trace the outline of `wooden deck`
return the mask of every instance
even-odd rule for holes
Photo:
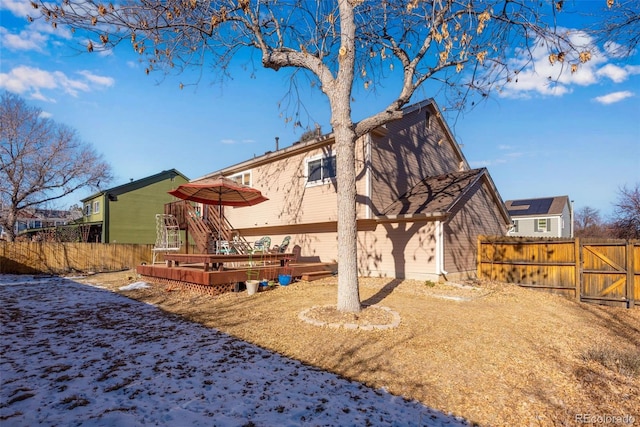
[[[249,271],[257,272],[257,279],[277,280],[280,274],[287,274],[295,278],[299,278],[306,274],[322,272],[333,273],[337,271],[337,263],[300,263],[290,262],[281,267],[281,260],[276,258],[275,262],[257,262],[253,265],[238,265],[234,267],[229,267],[230,263],[226,262],[222,270],[210,270],[205,267],[205,262],[199,262],[191,264],[185,264],[186,261],[180,260],[178,266],[169,266],[165,264],[143,265],[137,266],[136,271],[147,280],[154,283],[176,286],[213,295],[238,290],[243,283],[247,281]],[[215,264],[215,259],[210,258],[209,263]]]

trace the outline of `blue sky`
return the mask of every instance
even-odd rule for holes
[[[27,102],[40,108],[54,120],[76,129],[81,138],[95,147],[113,167],[115,178],[113,186],[174,168],[192,179],[274,149],[276,135],[282,148],[298,140],[304,129],[296,128],[286,118],[291,111],[281,107],[289,88],[287,72],[247,68],[244,60],[236,61],[232,79],[220,83],[204,72],[196,85],[179,86],[199,79],[192,71],[181,76],[148,75],[125,45],[108,54],[85,54],[68,32],[53,29],[40,20],[30,25],[23,17],[33,12],[28,1],[8,0],[0,3],[0,88],[22,96]],[[447,116],[447,120],[472,167],[487,167],[504,200],[564,195],[574,200],[576,209],[588,206],[598,209],[605,216],[611,213],[618,188],[640,182],[640,56],[637,52],[629,58],[618,58],[602,49],[575,74],[563,73],[557,85],[550,86],[547,79],[550,65],[546,54],[540,54],[535,69],[529,67],[520,74],[519,81],[464,114]],[[302,125],[318,122],[324,132],[330,132],[328,102],[318,90],[300,87],[303,103],[311,118],[301,117]],[[394,82],[389,82],[377,95],[358,90],[354,106],[355,118],[360,119],[384,107],[391,99]],[[69,205],[88,195],[86,191],[64,201]],[[435,95],[425,91],[415,101]]]

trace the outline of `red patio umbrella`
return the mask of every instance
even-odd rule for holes
[[[198,181],[182,184],[168,193],[183,200],[193,201],[209,205],[230,206],[238,207],[255,205],[268,200],[259,190],[245,185],[240,184],[228,178],[222,176],[218,176],[213,178],[207,178]]]
[[[176,189],[168,192],[170,194],[183,200],[192,201],[209,205],[218,205],[220,218],[224,218],[223,206],[228,206],[239,207],[256,205],[267,200],[258,189],[243,185],[223,176],[217,176],[179,185]]]

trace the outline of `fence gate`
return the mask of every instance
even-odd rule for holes
[[[478,253],[478,277],[494,280],[515,283],[525,287],[543,289],[575,298],[579,301],[633,308],[640,305],[640,241],[580,239],[531,239],[500,237],[480,237]]]
[[[627,245],[600,243],[584,243],[582,247],[582,261],[581,300],[617,302],[626,304],[628,300],[627,292],[629,288],[633,289],[633,283],[628,282],[629,249]]]

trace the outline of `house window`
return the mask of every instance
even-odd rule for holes
[[[99,213],[100,211],[100,203],[99,201],[95,201],[93,204],[93,212],[95,213]]]
[[[549,230],[549,220],[546,218],[540,218],[535,220],[535,231],[538,232],[548,232]]]
[[[519,220],[513,220],[512,223],[512,232],[517,233],[519,232]]]
[[[246,171],[240,173],[229,176],[230,179],[238,183],[238,184],[250,186],[252,185],[251,172],[252,171]]]
[[[91,203],[87,203],[84,208],[84,212],[85,216],[90,216],[92,213],[92,207]]]
[[[306,160],[307,184],[320,184],[325,183],[336,177],[336,158],[335,154],[330,156],[315,157]]]

